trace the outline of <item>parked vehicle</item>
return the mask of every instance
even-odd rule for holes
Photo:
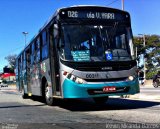
[[[160,87],[160,71],[158,71],[158,72],[155,76],[154,74],[153,81],[153,85],[156,89],[159,85]]]
[[[153,85],[155,88],[159,88],[157,87],[160,86],[160,78],[155,79],[157,80],[153,80]]]
[[[0,87],[8,87],[8,85],[2,82],[4,81],[0,80]]]

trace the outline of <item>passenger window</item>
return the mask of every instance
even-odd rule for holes
[[[26,69],[26,54],[24,50],[23,59],[23,69]]]
[[[37,45],[36,44],[38,50],[39,48],[40,50],[40,38],[38,38],[36,43]]]
[[[40,63],[41,57],[41,51],[40,47],[41,49],[40,45],[41,47],[40,38],[37,38],[36,43],[36,51],[35,56],[37,64],[39,61]]]
[[[43,46],[42,51],[42,60],[48,57],[48,45],[47,44]]]
[[[47,38],[47,31],[44,31],[42,34],[42,43],[43,41],[42,46],[42,60],[46,59],[48,56],[48,51]]]
[[[34,54],[35,50],[35,44],[33,42],[32,47],[32,54]]]
[[[36,58],[36,62],[40,62],[40,50],[38,50],[37,53]]]
[[[34,42],[31,46],[31,65],[35,64],[34,63],[34,57],[35,47]]]
[[[42,34],[42,40],[44,46],[47,42],[47,32],[45,30]]]

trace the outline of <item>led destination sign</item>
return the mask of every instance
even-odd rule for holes
[[[106,12],[90,11],[62,11],[60,15],[62,17],[60,18],[75,19],[95,19],[110,20],[123,20],[129,17],[126,13],[126,15],[120,13],[110,12]]]
[[[82,13],[84,14],[77,12],[79,11],[67,11],[67,16],[71,18],[79,18],[77,17],[84,18],[82,17],[87,18],[93,19],[91,18],[96,19],[94,18],[99,19],[115,19],[115,14],[114,13],[110,13],[98,12],[94,12]]]

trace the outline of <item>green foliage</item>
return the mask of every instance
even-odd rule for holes
[[[155,73],[156,75],[157,70],[160,65],[160,36],[158,35],[145,35],[145,47],[143,46],[144,44],[144,39],[140,36],[134,37],[134,44],[136,48],[137,46],[137,53],[138,55],[143,54],[145,55],[146,61],[146,67],[147,69],[146,74],[146,78],[148,79],[152,78]],[[156,64],[158,65],[155,65]]]
[[[134,43],[135,47],[139,48],[137,50],[137,54],[139,55],[145,52],[145,48],[146,49],[143,45],[143,39],[140,37],[134,37]]]
[[[13,68],[14,70],[16,63],[16,59],[17,55],[15,54],[11,55],[9,55],[6,57],[5,58],[8,62],[12,69]]]
[[[156,76],[157,71],[150,71],[152,72],[147,72],[146,75],[146,79],[152,79],[155,74]]]
[[[158,35],[150,35],[152,36],[147,36],[147,38],[146,43],[147,47],[158,47],[160,43],[159,37],[160,38]]]

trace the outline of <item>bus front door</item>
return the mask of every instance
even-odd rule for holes
[[[56,45],[56,39],[54,35],[54,30],[52,26],[49,30],[49,35],[50,47],[49,51],[50,49],[50,60],[51,76],[52,80],[51,78],[52,81],[54,94],[56,96],[61,96],[60,84],[59,81],[60,83],[59,74],[59,63],[57,51],[58,51]]]

